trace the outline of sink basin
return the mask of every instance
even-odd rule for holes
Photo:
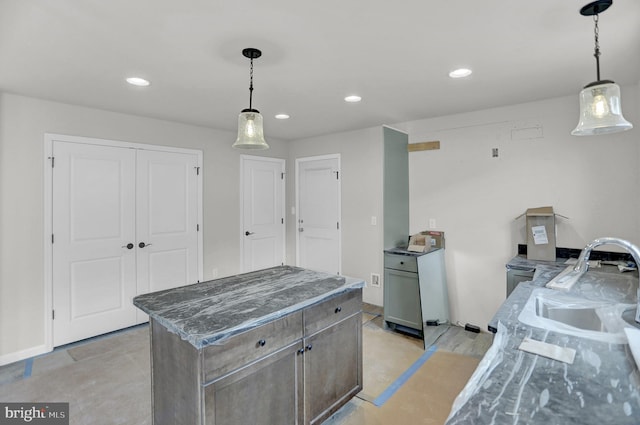
[[[555,321],[584,330],[602,332],[607,330],[597,313],[597,309],[592,307],[584,308],[571,308],[559,307],[548,303],[540,298],[536,298],[536,314],[540,317],[546,318]]]
[[[626,344],[627,340],[623,328],[638,325],[628,319],[634,317],[636,305],[603,301],[595,301],[545,288],[538,288],[533,291],[518,318],[520,322],[532,326],[570,335],[611,343]]]

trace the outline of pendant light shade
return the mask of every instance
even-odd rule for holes
[[[238,115],[238,135],[233,147],[240,149],[268,149],[269,147],[264,138],[263,129],[263,118],[259,111],[252,109],[245,109]]]
[[[264,138],[263,125],[263,118],[259,111],[252,108],[253,76],[253,59],[258,59],[261,55],[261,51],[254,48],[247,48],[242,51],[244,57],[250,58],[250,67],[249,108],[242,110],[238,117],[238,134],[235,142],[231,147],[239,149],[268,149],[269,147]]]
[[[590,85],[583,89],[580,94],[580,119],[578,125],[570,134],[580,136],[584,136],[615,133],[631,129],[634,126],[625,119],[622,114],[620,96],[620,87],[616,84],[605,80],[596,85]]]
[[[633,125],[622,116],[620,89],[613,81],[600,79],[600,67],[599,30],[598,25],[599,13],[603,12],[611,6],[613,0],[597,0],[584,6],[579,12],[584,16],[593,16],[595,25],[594,29],[595,43],[594,56],[596,60],[597,81],[591,83],[584,87],[580,94],[580,117],[578,125],[570,134],[578,136],[586,136],[615,133],[631,129]]]

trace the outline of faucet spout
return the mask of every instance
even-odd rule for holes
[[[574,268],[574,271],[583,274],[588,270],[588,263],[591,253],[596,247],[604,245],[615,245],[624,249],[632,255],[637,267],[640,267],[640,249],[635,245],[626,240],[610,237],[602,237],[594,240],[587,245],[582,251]],[[639,280],[638,299],[638,306],[636,312],[635,321],[640,323],[640,282]]]

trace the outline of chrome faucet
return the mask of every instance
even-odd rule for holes
[[[634,259],[637,268],[640,267],[640,249],[628,241],[617,238],[609,237],[595,239],[591,242],[583,249],[573,270],[581,275],[585,273],[588,269],[588,264],[589,258],[593,249],[599,246],[606,245],[615,245],[625,249],[625,250],[631,254]],[[635,321],[640,323],[640,286],[638,290],[638,306],[636,312]]]

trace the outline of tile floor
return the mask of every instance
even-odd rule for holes
[[[59,348],[46,355],[0,367],[0,400],[6,402],[45,401],[50,402],[61,401],[70,403],[70,424],[77,425],[122,424],[150,424],[150,375],[148,325],[142,325]],[[422,340],[385,329],[381,308],[365,304],[363,318],[363,391],[328,420],[324,425],[349,425],[384,424],[393,418],[397,419],[405,415],[401,422],[432,424],[444,423],[453,399],[460,390],[491,343],[492,335],[468,333],[458,326],[434,327],[430,338],[435,341],[437,352],[382,406],[376,406],[372,403],[424,353]],[[444,398],[442,382],[447,382],[449,395]],[[439,383],[431,380],[441,373],[446,373]],[[429,403],[420,402],[426,399],[433,401]]]

